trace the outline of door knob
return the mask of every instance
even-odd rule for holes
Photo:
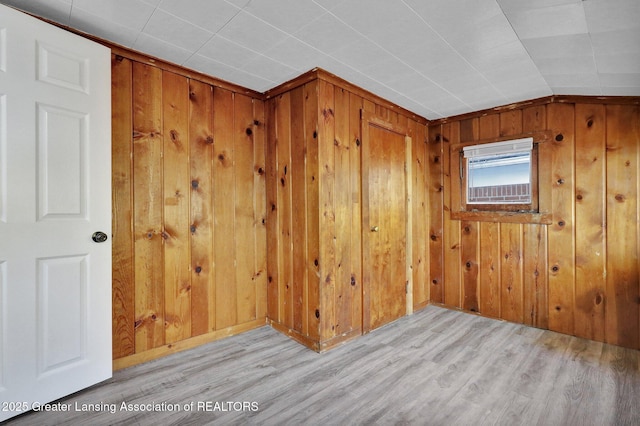
[[[105,233],[98,231],[99,232],[94,232],[92,235],[92,240],[97,243],[102,243],[106,241],[108,237],[107,236]]]
[[[377,232],[379,231],[379,227],[378,226],[374,226],[372,227],[371,228],[371,232]]]

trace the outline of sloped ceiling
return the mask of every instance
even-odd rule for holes
[[[0,2],[153,56],[262,92],[315,67],[320,67],[430,120],[549,95],[640,95],[640,0],[0,0]]]

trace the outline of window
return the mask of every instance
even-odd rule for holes
[[[460,168],[463,211],[478,211],[537,212],[537,154],[533,142],[533,137],[513,140],[462,147]]]

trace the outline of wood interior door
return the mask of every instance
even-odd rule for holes
[[[408,205],[408,179],[405,164],[409,164],[407,158],[411,151],[406,145],[411,143],[405,128],[382,121],[373,115],[363,112],[362,122],[363,148],[362,153],[363,177],[363,331],[367,332],[401,317],[408,313],[411,274],[407,273],[409,254],[408,240],[407,236],[410,220]]]

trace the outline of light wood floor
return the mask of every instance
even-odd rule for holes
[[[255,330],[185,352],[117,372],[112,379],[60,401],[65,404],[115,404],[116,412],[29,413],[11,421],[11,425],[110,424],[154,425],[247,424],[277,425],[415,424],[420,425],[636,425],[640,424],[640,352],[436,307],[429,307],[323,354],[312,352],[268,327]],[[122,403],[194,404],[194,411],[165,412],[128,412],[119,410]],[[197,403],[207,404],[216,409],[215,403],[240,402],[257,403],[257,411],[197,411]]]

